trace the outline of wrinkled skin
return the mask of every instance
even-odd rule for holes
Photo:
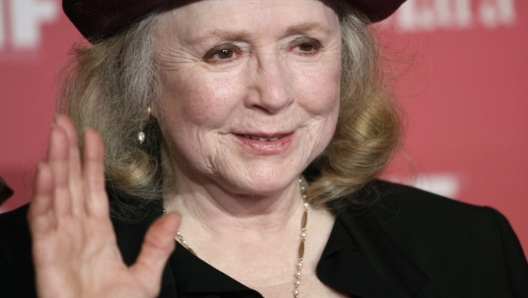
[[[181,183],[177,188],[186,187],[191,180],[202,185],[211,184],[216,196],[246,194],[279,195],[296,182],[298,175],[325,149],[332,137],[337,121],[339,106],[341,63],[341,39],[337,15],[334,10],[320,1],[308,0],[276,0],[258,1],[236,0],[226,1],[210,0],[197,2],[164,14],[156,32],[156,56],[160,64],[163,90],[161,109],[156,112],[170,151],[172,171]],[[239,141],[244,136],[275,138],[290,135],[291,139],[285,144],[265,142],[252,146]]]

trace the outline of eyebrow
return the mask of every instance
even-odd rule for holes
[[[191,39],[190,42],[193,43],[199,43],[205,40],[212,38],[221,36],[222,38],[226,38],[230,40],[243,40],[248,39],[251,35],[252,34],[248,31],[234,31],[218,29],[217,29],[204,33],[206,34]]]
[[[218,37],[226,38],[230,40],[245,40],[249,39],[252,34],[248,31],[244,30],[239,31],[235,31],[219,29],[214,29],[216,30],[209,31],[203,35],[197,37],[190,40],[191,43],[198,43],[211,38]],[[331,31],[322,24],[317,22],[304,22],[288,27],[285,31],[287,36],[288,35],[300,34],[312,31],[321,31],[326,34],[327,34]]]
[[[302,22],[304,23],[297,24],[290,27],[286,30],[287,35],[298,34],[307,32],[312,31],[321,31],[327,34],[331,32],[330,31],[327,27],[320,23],[316,22]]]

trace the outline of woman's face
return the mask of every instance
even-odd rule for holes
[[[156,57],[160,65],[162,84],[162,99],[160,109],[154,112],[158,118],[164,134],[164,140],[176,177],[211,181],[227,191],[236,194],[269,194],[285,189],[327,146],[334,132],[338,115],[340,91],[341,39],[338,18],[334,10],[320,1],[310,0],[210,0],[197,2],[162,14],[156,33]]]

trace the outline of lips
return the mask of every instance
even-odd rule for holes
[[[294,132],[287,133],[275,133],[271,134],[263,133],[250,133],[234,134],[241,144],[253,154],[262,155],[271,155],[280,154],[286,152],[290,146]]]
[[[263,142],[268,142],[275,141],[284,136],[277,136],[269,138],[260,136],[247,135],[243,135],[244,137],[245,138],[253,140],[257,140]]]

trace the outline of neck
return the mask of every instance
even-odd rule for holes
[[[316,282],[315,273],[317,262],[320,258],[332,227],[334,218],[326,209],[310,209],[308,224],[303,230],[305,208],[298,177],[287,183],[285,188],[274,193],[246,195],[227,191],[213,180],[203,179],[197,180],[181,175],[171,175],[177,182],[174,192],[167,192],[164,196],[164,204],[167,211],[177,211],[182,215],[181,234],[192,251],[200,258],[214,267],[246,285],[272,296],[278,296],[290,291],[298,290],[297,271],[302,270],[303,281]],[[303,240],[305,230],[310,235]],[[302,259],[303,266],[298,265]],[[307,248],[304,254],[305,242]]]
[[[269,239],[270,235],[277,235],[292,229],[298,232],[299,219],[303,211],[303,200],[298,179],[294,179],[283,189],[275,193],[263,195],[255,194],[241,194],[228,191],[213,180],[205,179],[195,180],[183,175],[177,175],[176,191],[166,192],[164,196],[164,206],[167,211],[178,211],[182,217],[181,232],[188,235],[198,234],[203,237],[205,233],[215,237],[239,239],[246,239],[250,241],[256,241],[255,237],[261,240]]]

